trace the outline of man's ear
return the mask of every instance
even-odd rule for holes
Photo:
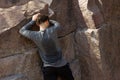
[[[36,21],[36,25],[39,26],[39,25]]]
[[[47,19],[44,23],[46,24],[50,22],[48,21]]]

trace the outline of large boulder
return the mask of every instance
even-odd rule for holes
[[[75,80],[103,80],[104,78],[103,72],[102,69],[100,52],[99,47],[99,33],[98,35],[99,27],[103,24],[104,20],[101,11],[101,9],[99,9],[95,1],[93,0],[92,1],[88,0],[63,0],[59,1],[53,0],[51,7],[55,13],[54,17],[53,18],[58,20],[61,24],[63,28],[64,29],[60,31],[61,40],[63,51],[64,54],[67,60],[71,63],[71,67]]]
[[[9,76],[15,74],[24,74],[22,75],[26,77],[25,80],[26,80],[27,77],[27,80],[41,80],[42,78],[41,68],[40,68],[41,66],[39,56],[35,53],[37,53],[37,50],[35,49],[31,49],[33,50],[27,50],[26,52],[19,54],[12,55],[7,57],[3,58],[0,59],[0,64],[2,64],[0,67],[0,78],[1,78],[0,80],[2,80],[2,79],[4,80],[3,78],[4,76],[5,78],[5,80],[10,80],[9,78],[6,79],[6,76]]]
[[[119,51],[120,45],[119,41],[120,39],[119,35],[120,31],[119,22],[120,22],[119,18],[120,10],[120,2],[119,0],[115,0],[114,2],[111,0],[107,1],[103,0],[60,0],[62,1],[53,0],[51,7],[55,12],[56,16],[55,14],[54,19],[56,19],[60,22],[63,27],[63,30],[59,32],[63,37],[71,34],[74,35],[69,38],[70,37],[66,37],[66,39],[61,41],[63,46],[63,50],[65,50],[64,54],[66,55],[67,52],[67,54],[66,58],[69,59],[70,59],[71,64],[74,63],[74,60],[79,60],[78,66],[80,67],[80,70],[77,68],[72,69],[76,80],[119,80],[119,55],[120,49]],[[78,72],[80,76],[76,78],[75,70],[78,70]],[[70,43],[69,42],[71,40],[72,40]]]
[[[20,52],[25,50],[26,47],[27,49],[31,47],[31,43],[27,42],[29,41],[24,41],[22,37],[21,39],[22,36],[20,36],[18,31],[20,27],[21,27],[28,22],[29,18],[31,18],[31,14],[32,15],[37,12],[42,12],[40,13],[48,14],[48,6],[47,4],[42,2],[38,0],[31,1],[17,0],[14,4],[14,0],[7,0],[7,2],[6,2],[3,0],[1,0],[1,3],[4,5],[2,6],[1,4],[0,10],[1,13],[0,14],[1,18],[0,19],[0,45],[1,43],[0,48],[0,57],[2,57],[18,53],[22,53]],[[38,5],[35,4],[40,4]],[[9,5],[6,5],[7,4]]]
[[[42,79],[42,75],[40,65],[41,67],[41,62],[35,46],[34,43],[20,35],[19,33],[19,29],[24,25],[30,20],[31,16],[37,12],[42,12],[40,13],[48,14],[48,4],[45,3],[38,0],[30,1],[32,0],[1,0],[0,3],[0,39],[0,64],[2,64],[0,67],[0,79],[3,80],[14,79],[14,77],[10,78],[8,76],[19,74],[23,74],[28,80],[40,80]],[[15,78],[16,79],[18,80],[19,79]],[[23,80],[23,78],[20,79]],[[40,5],[35,5],[38,4]]]
[[[103,66],[103,70],[106,77],[106,80],[119,80],[120,78],[119,73],[120,75],[120,59],[119,61],[120,57],[120,1],[118,0],[113,0],[115,1],[109,0],[109,4],[107,1],[103,0],[100,1],[104,4],[100,5],[99,3],[99,8],[100,6],[103,11],[103,13],[105,21],[105,25],[102,27],[101,28],[99,32],[99,36],[100,48],[101,58]]]
[[[120,72],[119,66],[120,60],[119,62],[120,44],[120,35],[119,37],[120,30],[120,26],[119,28],[120,22],[120,14],[120,1],[118,0],[107,0],[109,1],[103,0],[24,0],[1,0],[0,3],[0,58],[0,71],[0,80],[43,80],[40,65],[41,67],[41,61],[39,56],[37,52],[36,45],[31,41],[25,38],[18,33],[19,29],[28,22],[31,18],[31,16],[37,12],[40,12],[48,15],[48,9],[49,5],[52,10],[53,10],[55,14],[52,18],[60,22],[62,29],[63,30],[58,31],[59,37],[59,41],[60,41],[63,52],[63,54],[66,59],[70,64],[75,80],[119,80],[120,78],[119,76]]]

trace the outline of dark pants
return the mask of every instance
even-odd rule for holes
[[[69,67],[69,64],[64,65],[66,66],[58,67],[44,67],[42,68],[43,74],[43,76],[44,80],[57,80],[58,79],[58,75],[61,79],[62,80],[74,80],[71,70]]]

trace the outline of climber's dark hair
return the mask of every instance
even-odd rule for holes
[[[48,20],[49,22],[49,17],[46,15],[44,15],[40,14],[37,19],[36,22],[37,24],[41,24]]]

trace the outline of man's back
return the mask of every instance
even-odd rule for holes
[[[42,60],[45,64],[49,64],[54,63],[60,60],[62,60],[62,51],[59,45],[58,39],[57,36],[57,29],[61,28],[60,27],[59,23],[55,21],[51,20],[50,21],[53,25],[50,26],[43,31],[32,31],[28,30],[31,26],[35,24],[35,23],[36,22],[32,21],[27,24],[22,28],[21,27],[20,33],[24,36],[25,36],[35,42],[38,47],[40,56],[41,56]],[[62,64],[65,64],[66,62],[67,61],[63,61]]]
[[[32,21],[27,24],[22,28],[21,28],[19,32],[24,36],[34,41],[38,47],[40,56],[41,56],[42,60],[44,64],[44,66],[42,66],[42,68],[43,76],[44,80],[57,80],[57,77],[60,76],[62,80],[64,79],[65,80],[74,80],[74,78],[72,74],[70,67],[69,69],[69,65],[68,63],[62,56],[62,51],[59,45],[57,35],[57,29],[61,28],[60,27],[59,23],[55,21],[50,21],[48,16],[44,15],[40,15],[40,13],[33,15],[32,20]],[[35,24],[39,25],[40,31],[31,31],[29,30],[31,26]],[[51,22],[54,25],[50,25]]]

